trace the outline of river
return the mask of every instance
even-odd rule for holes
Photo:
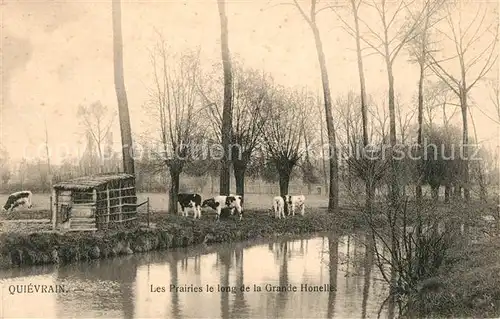
[[[171,251],[154,252],[60,266],[48,266],[4,271],[0,275],[2,285],[0,313],[3,318],[158,318],[376,318],[381,304],[387,294],[387,286],[382,280],[370,254],[365,254],[365,237],[361,235],[342,236],[328,235],[316,236],[270,242],[266,241],[227,244],[209,247],[202,246]],[[9,287],[19,287],[30,283],[40,291],[43,285],[64,287],[66,293],[9,293]],[[271,286],[278,286],[297,291],[266,291]],[[219,292],[220,287],[235,287],[229,292]],[[301,291],[305,287],[316,291]],[[198,286],[202,291],[192,291]]]

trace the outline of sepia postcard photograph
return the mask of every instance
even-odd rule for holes
[[[172,319],[341,318],[500,318],[500,181],[499,0],[1,0],[0,9],[0,318],[163,318]]]

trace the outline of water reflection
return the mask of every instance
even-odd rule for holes
[[[165,318],[204,318],[208,317],[239,318],[271,317],[282,318],[375,318],[387,291],[374,264],[373,245],[370,241],[372,237],[354,235],[340,237],[334,234],[323,236],[290,240],[281,240],[270,243],[237,243],[213,247],[202,247],[165,252],[158,252],[51,268],[36,268],[3,274],[3,317],[38,317],[43,313],[56,318],[78,317]],[[29,283],[61,283],[84,291],[53,295],[43,294],[44,301],[36,315],[26,307],[6,308],[6,305],[21,304],[30,298],[37,300],[35,295],[9,295],[6,287],[10,284]],[[266,284],[281,287],[297,286],[297,292],[283,291],[265,291]],[[333,287],[322,292],[300,292],[302,284],[327,288]],[[230,287],[234,290],[227,291],[224,287]],[[196,288],[203,292],[192,292]],[[239,288],[246,285],[248,290]],[[214,291],[208,293],[211,286]]]
[[[371,275],[371,271],[373,267],[374,258],[374,254],[372,237],[368,235],[364,235],[365,245],[365,250],[363,266],[364,266],[364,275],[363,279],[364,283],[363,286],[362,309],[361,318],[364,319],[366,318],[367,306],[370,287]]]
[[[338,266],[338,251],[339,245],[338,236],[334,234],[328,235],[328,245],[329,265],[328,263],[329,271],[329,283],[331,287],[337,288]],[[333,291],[329,291],[328,295],[327,312],[327,318],[333,318],[335,306],[336,293],[336,289]]]

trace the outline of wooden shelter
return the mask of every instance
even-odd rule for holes
[[[70,231],[87,230],[99,230],[106,229],[115,225],[126,225],[137,220],[137,199],[135,185],[135,177],[132,175],[121,173],[115,174],[105,174],[81,177],[71,180],[58,183],[53,186],[52,200],[52,221],[54,229]]]

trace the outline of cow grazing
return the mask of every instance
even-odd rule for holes
[[[289,211],[288,212],[288,215],[295,215],[295,212],[296,208],[302,209],[301,210],[301,215],[304,216],[305,210],[305,196],[303,195],[284,195],[283,198],[286,205],[285,206],[285,212]]]
[[[216,211],[216,219],[220,219],[221,211],[224,207],[231,208],[231,215],[233,215],[235,210],[238,212],[239,218],[241,220],[243,216],[243,200],[242,196],[238,195],[231,195],[227,196],[219,195],[212,198],[206,199],[208,200],[203,201],[202,208],[209,207]]]
[[[273,198],[273,203],[274,217],[277,218],[285,218],[285,214],[284,210],[285,206],[285,202],[282,196],[277,196]]]
[[[32,208],[32,192],[30,191],[21,191],[10,194],[5,204],[2,209],[3,212],[9,211],[10,212],[15,208],[22,205],[25,206],[30,209]]]
[[[201,201],[202,199],[200,195],[195,193],[179,193],[178,196],[178,202],[180,205],[182,209],[182,216],[188,217],[188,209],[191,208],[194,212],[194,217],[196,220],[197,216],[200,220],[201,218]]]

